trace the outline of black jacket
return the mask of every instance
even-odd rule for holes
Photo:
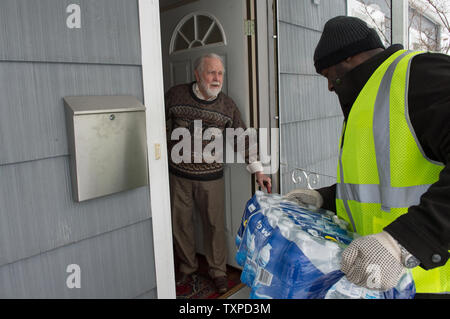
[[[415,57],[412,61],[410,72],[408,97],[409,113],[412,126],[424,152],[429,159],[443,163],[445,167],[440,174],[439,180],[429,188],[427,192],[422,195],[419,205],[410,207],[407,212],[383,229],[390,234],[404,247],[421,261],[421,267],[425,269],[431,269],[445,264],[449,258],[450,240],[450,56],[436,53],[427,53]],[[375,70],[393,53],[404,48],[400,45],[393,45],[350,71],[342,78],[340,86],[337,90],[344,116],[346,121],[351,108],[359,93]],[[336,185],[317,190],[324,196],[324,208],[335,211]]]

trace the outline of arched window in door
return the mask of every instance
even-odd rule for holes
[[[197,12],[189,14],[182,19],[180,21],[176,27],[172,35],[169,52],[171,54],[199,47],[226,45],[226,39],[224,31],[219,21],[211,14],[203,12]]]

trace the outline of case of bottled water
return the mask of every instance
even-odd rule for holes
[[[341,299],[357,298],[362,299],[402,299],[413,298],[415,291],[414,283],[409,272],[404,275],[395,288],[384,292],[366,289],[348,282],[344,274],[339,270],[342,251],[358,235],[347,230],[348,223],[337,218],[334,213],[324,210],[314,211],[291,202],[277,194],[266,194],[258,190],[246,205],[236,239],[237,252],[236,261],[243,269],[240,280],[251,288],[250,297],[258,299],[324,298]]]
[[[244,267],[241,277],[241,281],[249,286],[252,286],[257,272],[256,260],[262,248],[270,237],[274,229],[270,225],[265,217],[262,213],[258,212],[249,217],[246,229],[240,246],[236,255],[236,260],[240,265]]]

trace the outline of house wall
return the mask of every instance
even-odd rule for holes
[[[155,297],[156,289],[151,212],[148,186],[80,203],[73,202],[70,180],[68,149],[62,97],[82,95],[133,95],[143,102],[143,95],[138,0],[1,0],[0,5],[0,201],[0,298],[116,298]],[[81,272],[81,288],[68,288],[66,281],[70,274],[66,271],[69,264],[79,264]],[[72,2],[80,6],[81,28],[69,28],[66,23],[72,12],[65,11]]]
[[[281,189],[284,194],[293,189],[306,186],[306,184],[294,184],[291,177],[292,168],[300,168],[322,174],[314,188],[326,186],[335,182],[338,153],[338,144],[343,118],[336,94],[327,91],[327,80],[316,73],[313,63],[314,50],[320,38],[323,27],[326,21],[334,16],[346,14],[346,0],[318,1],[318,6],[314,1],[278,0],[279,81],[280,149]]]

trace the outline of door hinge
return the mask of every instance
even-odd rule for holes
[[[155,158],[156,160],[160,160],[161,158],[161,145],[158,143],[154,145],[155,147]]]
[[[255,34],[255,21],[253,20],[244,20],[244,32],[246,36],[254,36]]]

